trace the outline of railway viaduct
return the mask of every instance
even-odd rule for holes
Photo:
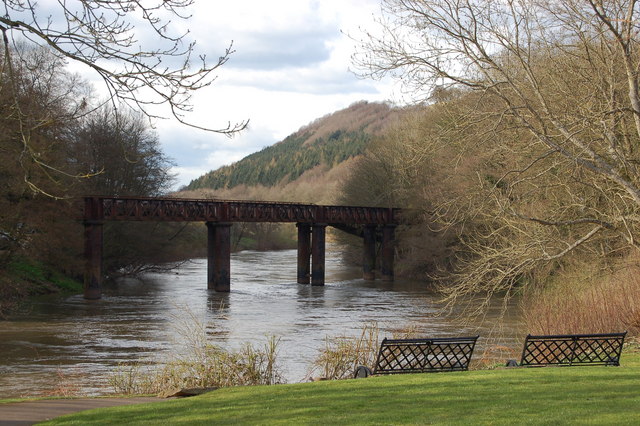
[[[233,222],[283,222],[296,223],[298,232],[297,255],[297,282],[302,284],[325,285],[325,233],[327,225],[363,236],[363,279],[375,280],[376,252],[376,235],[381,234],[380,276],[384,280],[393,280],[393,271],[395,228],[399,221],[400,210],[393,208],[338,206],[273,202],[164,198],[104,197],[94,196],[84,198],[84,227],[85,251],[84,298],[89,299],[100,299],[102,292],[102,278],[103,224],[107,221],[172,221],[176,222],[193,221],[203,222],[207,225],[208,239],[207,257],[208,261],[207,288],[220,292],[229,292],[231,279],[230,262],[230,229]]]

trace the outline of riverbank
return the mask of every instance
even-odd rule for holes
[[[82,283],[60,272],[39,262],[23,258],[17,258],[7,264],[5,269],[0,270],[0,318],[4,317],[17,309],[31,297],[35,296],[58,293],[65,294],[78,294],[82,292]]]
[[[98,409],[57,418],[47,424],[192,424],[315,424],[329,422],[333,424],[414,424],[418,423],[475,424],[512,424],[516,423],[555,424],[579,423],[600,424],[637,424],[640,420],[640,384],[640,350],[627,348],[623,354],[620,367],[525,368],[485,370],[452,373],[385,376],[364,379],[284,385],[226,388],[196,397],[158,403]]]

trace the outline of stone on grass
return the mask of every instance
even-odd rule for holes
[[[160,398],[183,397],[189,397],[198,395],[213,391],[219,388],[217,387],[206,387],[202,388],[174,388],[168,389],[159,393],[158,396]]]

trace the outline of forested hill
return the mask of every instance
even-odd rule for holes
[[[241,185],[252,186],[259,185],[270,187],[294,181],[307,171],[321,165],[331,168],[364,152],[372,137],[381,133],[384,128],[398,116],[399,111],[384,103],[359,102],[345,109],[328,115],[318,119],[279,142],[232,164],[207,173],[191,182],[186,189],[190,190],[205,189],[227,189]]]

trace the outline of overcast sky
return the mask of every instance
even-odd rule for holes
[[[199,51],[211,58],[219,57],[231,41],[236,52],[219,71],[217,82],[195,95],[195,109],[190,120],[214,127],[225,127],[228,121],[234,122],[250,119],[250,128],[232,139],[188,128],[171,121],[160,121],[157,127],[161,143],[166,153],[175,160],[179,187],[208,171],[233,162],[280,140],[317,118],[346,107],[359,100],[380,101],[393,99],[392,86],[378,82],[359,79],[350,71],[350,58],[354,48],[353,42],[344,33],[357,33],[359,28],[371,28],[374,15],[379,12],[379,0],[248,0],[226,1],[196,0],[192,10],[193,16],[187,23]]]

